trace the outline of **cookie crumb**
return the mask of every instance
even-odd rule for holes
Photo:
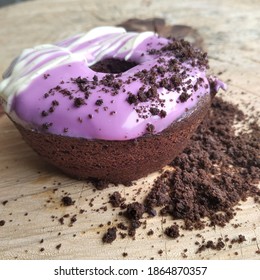
[[[71,197],[67,196],[63,196],[65,197],[62,197],[61,201],[63,206],[69,206],[74,205],[75,201],[73,201]]]
[[[109,228],[105,234],[103,236],[102,241],[105,243],[111,243],[115,240],[117,236],[116,234],[117,230],[116,227],[111,227],[113,228]]]

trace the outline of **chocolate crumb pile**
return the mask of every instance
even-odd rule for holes
[[[257,124],[257,117],[251,117],[250,122],[247,117],[237,106],[216,97],[208,115],[192,137],[188,146],[177,158],[170,163],[173,170],[164,172],[155,180],[152,188],[142,203],[136,202],[126,205],[125,216],[130,222],[130,229],[129,236],[133,236],[136,228],[140,227],[140,220],[145,212],[151,217],[156,215],[155,207],[160,207],[158,215],[169,215],[175,220],[184,220],[184,224],[180,227],[184,230],[202,229],[206,226],[225,226],[236,214],[235,206],[249,197],[254,197],[255,202],[259,204],[260,191],[258,187],[260,172],[260,161],[258,157],[259,149],[260,130]],[[171,238],[178,238],[180,225],[174,224],[165,230],[165,234]],[[206,248],[214,248],[218,250],[224,247],[221,240],[215,244],[209,242],[197,251],[202,251]],[[236,131],[233,124],[240,124],[244,127],[249,126],[248,131]]]
[[[235,106],[219,98],[215,98],[208,116],[198,128],[196,132],[192,137],[190,143],[183,153],[174,160],[170,165],[174,167],[174,171],[166,171],[156,180],[152,189],[144,201],[146,207],[163,206],[159,213],[163,215],[170,215],[175,219],[184,219],[184,229],[200,229],[205,227],[206,222],[201,220],[205,217],[209,218],[208,226],[223,226],[233,218],[235,214],[234,206],[238,204],[240,200],[245,201],[247,197],[252,196],[256,199],[260,197],[260,190],[255,186],[259,182],[260,172],[260,162],[257,156],[259,151],[259,127],[255,121],[249,123],[249,127],[252,131],[235,133],[234,122],[247,123],[247,116]]]

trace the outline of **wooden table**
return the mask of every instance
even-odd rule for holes
[[[152,174],[146,178],[146,183],[142,185],[142,180],[138,181],[136,186],[130,187],[119,186],[95,192],[93,186],[83,181],[77,181],[67,177],[45,163],[22,141],[21,137],[7,117],[0,117],[0,150],[0,220],[5,220],[5,224],[0,227],[0,259],[122,259],[122,253],[127,251],[126,259],[183,259],[183,248],[189,248],[186,254],[188,259],[258,259],[259,255],[254,252],[260,248],[257,244],[260,240],[260,222],[259,207],[254,204],[251,199],[240,205],[241,209],[232,223],[223,228],[207,229],[201,231],[183,232],[184,236],[176,241],[163,236],[159,237],[163,230],[172,221],[168,220],[165,225],[159,217],[147,220],[146,230],[137,230],[136,241],[130,238],[118,239],[112,244],[102,245],[101,237],[108,227],[107,222],[111,221],[112,225],[123,219],[108,203],[108,194],[118,190],[129,202],[142,186],[142,190],[138,199],[147,192],[157,174]],[[191,1],[170,1],[135,0],[127,1],[121,6],[122,1],[60,0],[37,0],[0,8],[0,73],[4,71],[12,60],[22,49],[33,45],[57,41],[73,34],[85,31],[95,26],[117,24],[129,18],[139,18],[158,17],[165,18],[168,24],[185,24],[195,27],[202,35],[211,60],[211,67],[215,73],[223,72],[222,79],[228,82],[229,89],[224,98],[238,103],[243,109],[243,102],[249,102],[259,107],[260,80],[259,39],[259,28],[260,6],[259,1],[225,0],[209,1],[205,0]],[[227,234],[232,238],[243,232],[248,241],[220,251],[207,251],[195,255],[196,233],[202,233],[206,239],[214,240]],[[68,194],[76,201],[74,205],[67,207],[60,207],[61,197]],[[69,214],[63,225],[57,220],[65,214]],[[77,213],[77,221],[70,226],[70,218]],[[155,233],[147,237],[148,229],[153,229]],[[240,227],[235,229],[231,224],[240,223]],[[94,207],[88,206],[92,199]],[[160,249],[163,254],[157,254]],[[242,90],[247,94],[241,95]],[[84,212],[79,214],[82,208]]]

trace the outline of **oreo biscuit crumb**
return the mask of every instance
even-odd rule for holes
[[[43,76],[44,79],[47,79],[50,75],[51,74],[45,73]]]
[[[41,116],[44,117],[48,116],[48,111],[47,113],[44,109],[41,113]]]
[[[245,240],[246,242],[246,239],[244,235],[240,234],[239,235],[237,238],[233,238],[230,242],[231,242],[231,244],[237,243],[240,244],[244,242]]]
[[[163,254],[163,250],[161,248],[158,252],[159,255],[162,255]]]
[[[54,124],[51,122],[47,122],[42,124],[42,128],[45,130],[47,130]]]
[[[195,253],[197,254],[208,249],[216,250],[219,251],[225,247],[225,245],[222,239],[223,238],[219,238],[215,244],[212,240],[208,240],[205,244],[200,245],[196,252]]]
[[[83,98],[78,97],[74,99],[74,106],[79,108],[80,107],[85,104],[85,102]]]
[[[106,180],[101,180],[96,178],[92,178],[91,177],[90,182],[93,184],[96,189],[101,190],[109,187],[109,182],[105,181]]]
[[[135,104],[138,100],[137,96],[131,93],[128,93],[128,95],[127,99],[126,99],[129,104],[132,105],[130,104]]]
[[[125,230],[129,229],[128,228],[126,225],[121,222],[122,223],[120,223],[117,225],[118,229]]]
[[[95,105],[100,106],[103,104],[103,99],[98,99],[97,101],[96,99]]]
[[[55,248],[58,250],[60,249],[62,244],[58,244],[58,246],[57,244]]]
[[[125,200],[126,199],[122,198],[121,194],[119,192],[115,191],[114,193],[109,196],[109,201],[112,205],[114,207],[120,207]]]
[[[165,110],[160,110],[159,115],[161,118],[165,118],[167,114]]]
[[[2,205],[5,206],[8,202],[8,200],[6,200],[2,202]]]
[[[147,124],[146,129],[147,133],[151,134],[154,133],[155,129],[154,125],[152,124]]]
[[[104,235],[102,239],[103,242],[106,243],[111,243],[115,240],[117,236],[116,234],[117,230],[116,227],[112,227],[111,229],[110,227]]]
[[[152,115],[159,115],[160,111],[158,108],[152,107],[151,106],[150,110],[149,110]]]
[[[143,213],[144,215],[145,209],[144,205],[138,202],[134,202],[129,204],[128,203],[127,208],[125,214],[130,220],[136,220],[136,221],[142,218]]]
[[[166,228],[164,232],[167,236],[172,238],[175,239],[179,237],[180,235],[179,230],[179,226],[177,225],[173,225],[171,226]]]
[[[184,93],[183,91],[179,97],[180,102],[184,103],[185,102],[189,99],[191,95],[190,95],[186,92],[184,90]]]
[[[75,201],[73,201],[71,197],[67,196],[63,196],[65,197],[62,197],[61,201],[64,207],[65,206],[69,206],[74,205]]]

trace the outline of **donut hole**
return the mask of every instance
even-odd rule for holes
[[[109,58],[99,61],[89,68],[96,72],[107,73],[122,73],[134,67],[139,64],[132,61],[128,61],[113,58]]]

